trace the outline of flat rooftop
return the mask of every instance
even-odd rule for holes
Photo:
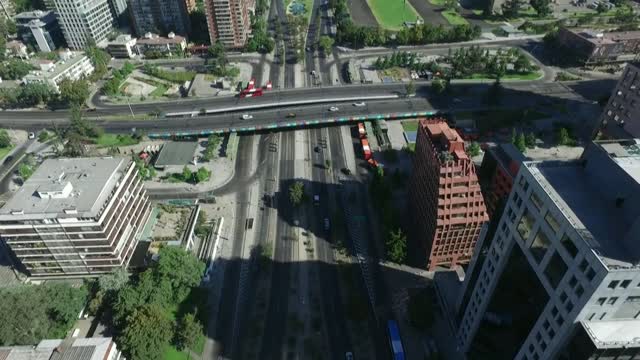
[[[607,141],[600,142],[596,142],[603,150],[607,152],[612,159],[630,176],[636,181],[640,183],[640,140],[636,139],[631,140]]]
[[[580,235],[595,252],[607,266],[628,266],[636,263],[640,257],[638,247],[631,248],[625,244],[623,240],[632,228],[625,220],[625,209],[618,207],[603,195],[603,184],[597,182],[585,169],[579,161],[548,161],[544,162],[524,162],[525,165]]]
[[[0,221],[71,217],[75,218],[96,216],[103,204],[108,198],[126,169],[128,161],[122,158],[76,158],[72,159],[49,159],[44,161],[34,173],[0,210]]]
[[[155,166],[160,167],[171,165],[186,165],[193,161],[197,149],[198,143],[194,141],[177,141],[173,142],[167,142],[162,147],[155,162]]]
[[[82,52],[72,52],[71,57],[66,60],[59,60],[54,63],[53,71],[45,71],[40,69],[32,71],[24,77],[28,79],[54,78],[66,71],[71,67],[75,66],[86,58],[85,54]],[[39,73],[39,75],[36,74]]]
[[[640,327],[636,319],[631,320],[600,321],[592,322],[583,321],[581,324],[586,332],[590,337],[594,344],[598,349],[626,347],[640,347]]]

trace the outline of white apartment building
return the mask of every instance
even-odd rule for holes
[[[134,58],[137,54],[137,50],[136,46],[137,40],[130,35],[126,34],[122,34],[117,37],[112,41],[107,44],[107,50],[112,57],[119,58]]]
[[[60,59],[55,62],[46,60],[42,60],[38,62],[39,69],[31,72],[22,79],[24,83],[40,82],[49,84],[56,92],[59,92],[58,84],[64,79],[77,80],[90,75],[95,70],[89,58],[81,52],[76,52],[66,51],[60,53]]]
[[[481,237],[469,266],[457,308],[456,326],[458,343],[469,359],[640,359],[640,196],[640,140],[592,142],[579,160],[567,161],[524,162],[515,180],[503,213],[492,236]]]
[[[50,159],[43,162],[35,172],[0,210],[0,238],[11,250],[13,257],[18,260],[28,274],[33,278],[76,277],[97,276],[128,265],[138,241],[140,234],[150,215],[150,206],[142,181],[139,177],[134,163],[125,158],[75,158],[71,159]]]
[[[107,35],[113,30],[114,19],[110,9],[108,0],[48,0],[49,4],[56,13],[68,46],[72,49],[77,50],[83,49],[87,45],[87,41],[90,37],[98,44],[105,43],[107,39]]]

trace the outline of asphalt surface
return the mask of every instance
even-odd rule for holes
[[[237,334],[241,332],[241,323],[236,321],[236,315],[238,311],[238,305],[242,303],[244,294],[241,285],[245,286],[248,284],[240,284],[240,275],[244,260],[242,258],[245,239],[245,224],[249,199],[249,195],[246,189],[237,188],[236,211],[231,258],[225,266],[224,283],[222,289],[224,295],[221,300],[214,334],[210,334],[218,343],[222,350],[222,355],[234,359],[238,351],[236,339]],[[253,152],[253,141],[258,141],[257,137],[251,136],[240,137],[238,148],[239,157],[236,162],[236,168],[235,179],[246,179],[252,177],[252,169],[250,169],[251,159]]]
[[[280,360],[285,352],[284,342],[289,302],[289,290],[291,278],[293,254],[297,253],[296,242],[291,240],[295,237],[294,227],[286,219],[291,219],[296,213],[289,200],[285,183],[289,182],[294,179],[295,153],[295,132],[283,132],[281,138],[281,142],[279,146],[280,153],[279,170],[280,191],[273,199],[274,205],[278,210],[278,218],[276,228],[276,237],[274,247],[274,263],[270,288],[270,298],[268,302],[268,306],[262,341],[259,352],[259,358],[265,360],[273,359]]]
[[[340,212],[336,195],[336,185],[333,180],[333,176],[338,176],[341,168],[345,167],[344,162],[340,161],[344,152],[338,144],[341,140],[341,136],[336,136],[335,131],[329,131],[337,128],[318,128],[309,130],[309,153],[313,154],[311,159],[312,177],[311,194],[319,194],[321,201],[318,206],[314,206],[308,214],[309,216],[310,231],[315,234],[317,254],[316,270],[319,276],[319,284],[320,288],[323,317],[329,345],[330,358],[339,359],[347,352],[352,350],[350,339],[346,326],[347,320],[342,303],[342,294],[340,289],[337,269],[333,257],[332,239],[330,239],[331,232],[324,229],[323,219],[331,219],[333,214]],[[331,172],[325,169],[326,160],[331,161]]]

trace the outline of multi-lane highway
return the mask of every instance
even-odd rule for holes
[[[216,129],[247,127],[304,120],[311,120],[334,117],[357,116],[379,113],[426,111],[434,109],[448,110],[453,109],[460,110],[486,106],[484,95],[487,89],[487,84],[456,85],[456,97],[429,98],[429,85],[417,85],[417,94],[415,98],[404,98],[405,88],[399,85],[378,85],[370,87],[356,86],[343,86],[331,88],[295,89],[274,92],[259,98],[247,99],[236,99],[232,106],[226,105],[214,106],[210,102],[208,107],[223,112],[204,116],[176,118],[159,117],[151,120],[129,120],[122,118],[115,120],[108,116],[111,110],[97,110],[86,115],[96,118],[96,124],[104,127],[106,131],[127,133],[133,128],[147,132]],[[504,96],[510,99],[503,106],[531,106],[532,99],[547,100],[554,98],[577,99],[576,95],[570,88],[571,84],[549,83],[510,83],[504,85]],[[65,113],[49,112],[31,112],[5,111],[0,114],[2,125],[23,129],[35,129],[51,127],[53,122],[66,122],[69,116]],[[366,100],[367,107],[352,107],[352,103],[361,99],[369,99],[374,96],[391,97],[385,100]],[[180,107],[165,108],[168,111],[191,111],[199,108],[186,102]],[[250,113],[254,118],[250,120],[241,120],[241,114]],[[328,112],[330,105],[336,105],[341,109],[336,112]],[[301,102],[301,104],[281,105],[291,101]],[[320,101],[316,104],[306,104],[310,101]],[[291,113],[296,115],[292,118],[286,117]]]

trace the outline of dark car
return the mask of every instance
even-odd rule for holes
[[[346,175],[350,175],[351,174],[351,170],[347,168],[343,168],[342,167],[341,172]]]
[[[296,114],[294,113],[288,113],[286,117],[288,118],[292,118],[296,117]]]

